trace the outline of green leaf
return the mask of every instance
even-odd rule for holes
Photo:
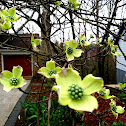
[[[118,56],[120,57],[121,56],[120,52],[115,52],[116,53],[113,55]]]
[[[59,6],[63,3],[60,1],[56,1],[55,4],[57,7],[61,7]]]
[[[32,118],[37,118],[37,115],[33,115],[29,117],[28,116],[27,120],[34,119]]]
[[[9,14],[10,15],[14,17],[15,17],[16,13],[15,8],[13,7],[14,8],[9,8],[9,12],[8,10]]]
[[[5,10],[1,10],[1,11],[0,15],[4,15],[5,17],[9,15],[9,13]],[[3,19],[3,18],[2,17],[2,19]]]
[[[126,83],[122,84],[124,83],[120,83],[118,84],[120,89],[124,89],[126,87]]]
[[[74,9],[77,10],[78,8],[79,5],[80,7],[81,3],[76,0],[69,0],[69,3],[72,4]]]

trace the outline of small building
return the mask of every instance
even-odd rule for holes
[[[4,70],[7,70],[12,71],[13,66],[18,66],[19,64],[22,68],[23,66],[23,76],[28,76],[26,77],[31,76],[29,77],[33,76],[33,72],[34,68],[33,63],[33,56],[31,52],[27,50],[32,48],[31,43],[31,34],[18,34],[18,38],[17,36],[12,34],[10,35],[4,34],[0,34],[0,59],[1,57],[0,64],[0,72]],[[39,35],[37,34],[36,36],[38,37]]]
[[[126,60],[119,48],[117,48],[117,52],[120,52],[121,54],[121,56],[119,57],[117,57],[116,67],[117,71],[117,83],[122,82],[126,82]],[[126,34],[124,29],[122,35],[124,35],[120,38],[122,39],[119,39],[119,45],[124,54],[126,55]]]

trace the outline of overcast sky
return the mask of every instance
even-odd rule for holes
[[[26,30],[25,26],[22,31],[19,33],[29,33],[29,32],[34,34],[35,33],[39,34],[41,37],[41,31],[40,29],[34,22],[30,21],[25,25],[27,28]],[[61,30],[55,34],[53,36],[51,39],[53,42],[58,41],[58,42],[63,41],[63,35],[62,37],[64,26],[64,25],[61,25]],[[72,34],[70,24],[66,24],[68,25],[65,25],[65,30],[64,29],[65,36],[65,40],[69,40],[72,39]],[[85,30],[83,26],[83,24],[79,24],[76,22],[82,21],[77,19],[73,20],[77,23],[74,23],[75,27],[76,35],[78,34],[76,33],[82,32],[82,34]],[[25,23],[26,19],[22,18],[21,18],[16,22],[13,23],[15,24],[14,27],[16,29],[18,29],[21,25]],[[92,31],[92,29],[96,32],[96,27],[93,27],[93,28],[90,25],[87,25],[87,29],[88,35],[87,33],[87,38],[89,38],[90,34],[94,34],[90,31]],[[108,15],[107,11],[105,10],[107,10],[107,6],[104,6],[99,14],[99,16],[103,16],[103,15],[107,17]],[[120,18],[122,17],[120,16],[126,14],[126,7],[125,7],[123,12],[120,10],[117,11],[117,17]],[[27,15],[31,15],[32,14],[32,10],[24,9],[26,10],[24,10]],[[52,29],[52,33],[59,28],[59,25],[55,25]],[[55,23],[57,22],[55,18],[52,15],[51,17],[51,23]],[[38,16],[37,11],[32,18],[37,19]],[[61,15],[60,13],[55,11],[55,13],[59,18]],[[65,10],[64,9],[60,9],[61,12],[64,13],[65,13]],[[62,21],[66,20],[63,16],[60,20]],[[122,5],[124,1],[126,1],[126,0],[124,0],[122,2],[122,4],[120,1],[120,5]],[[10,30],[10,34],[11,33],[14,31]],[[62,0],[66,2],[69,0]],[[69,17],[67,14],[66,16],[69,18]],[[92,16],[91,18],[93,19]],[[87,7],[86,9],[88,9]],[[84,18],[86,18],[85,16]],[[79,34],[78,35],[79,37]]]

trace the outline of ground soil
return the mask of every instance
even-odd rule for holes
[[[93,112],[97,115],[94,116],[94,115],[90,113],[86,113],[85,120],[85,124],[87,124],[87,126],[99,126],[98,122],[98,118],[96,117],[100,116],[98,117],[102,119],[99,120],[103,121],[102,120],[106,121],[104,122],[104,126],[112,126],[113,122],[117,122],[117,123],[121,121],[125,122],[126,124],[126,110],[125,113],[121,114],[120,113],[117,119],[116,118],[112,113],[111,111],[107,112],[106,111],[106,110],[110,110],[110,106],[109,105],[110,101],[109,99],[107,100],[101,99],[103,98],[98,98],[98,102],[99,106],[97,110],[96,110]],[[116,100],[116,104],[122,106],[122,107],[126,107],[126,106],[125,102],[122,102],[118,99],[114,99]],[[97,97],[97,94],[94,95]]]

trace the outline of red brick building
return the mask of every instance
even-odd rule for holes
[[[34,68],[33,63],[34,65],[33,60],[33,55],[27,50],[31,48],[32,48],[31,45],[31,34],[19,34],[19,37],[18,37],[15,35],[0,34],[0,71],[7,70],[12,71],[13,66],[21,65],[19,66],[23,67],[23,76],[33,76],[33,70]],[[39,36],[37,35],[36,35],[37,37]],[[17,48],[18,46],[18,50]]]

